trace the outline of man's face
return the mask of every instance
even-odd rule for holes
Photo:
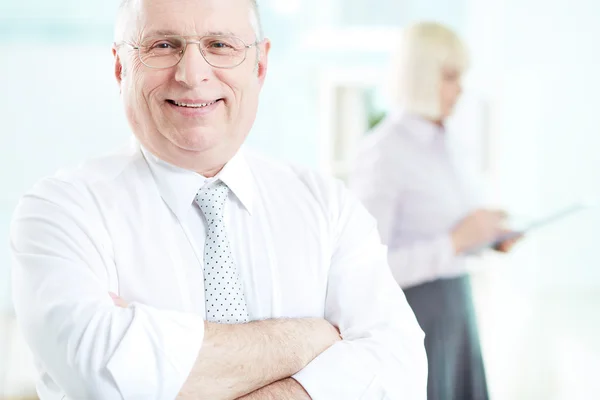
[[[245,61],[234,68],[226,69],[213,67],[205,61],[197,44],[189,44],[185,53],[178,65],[163,69],[149,68],[140,61],[137,51],[128,46],[122,46],[116,53],[116,71],[128,120],[135,134],[143,145],[167,162],[202,173],[209,174],[219,169],[235,154],[245,139],[255,121],[259,95],[266,73],[269,43],[266,41],[248,49]],[[166,34],[194,36],[190,41],[209,34],[224,33],[236,36],[246,44],[252,44],[258,39],[252,23],[250,2],[246,0],[140,0],[134,2],[123,18],[123,40],[138,46],[148,38]]]

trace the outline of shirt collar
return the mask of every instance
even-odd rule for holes
[[[216,177],[225,183],[239,200],[249,214],[252,214],[254,194],[255,182],[246,158],[242,149],[240,149],[232,159],[225,165],[223,169]]]
[[[405,127],[407,132],[418,141],[427,145],[432,144],[435,142],[445,141],[447,135],[445,127],[439,125],[420,116],[406,112],[396,114],[396,119]]]
[[[214,178],[207,178],[193,171],[184,169],[165,162],[140,145],[141,150],[146,160],[157,185],[162,198],[177,217],[184,221],[196,194],[202,187],[219,179],[226,184],[249,214],[252,214],[253,202],[254,181],[242,149],[236,154]]]

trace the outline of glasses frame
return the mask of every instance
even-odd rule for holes
[[[175,67],[182,61],[184,57],[189,44],[197,44],[202,56],[207,63],[214,68],[225,69],[232,69],[237,67],[243,63],[247,58],[248,49],[256,46],[262,42],[262,40],[257,40],[250,44],[246,44],[242,39],[234,35],[214,35],[194,36],[172,35],[159,35],[155,38],[179,38],[183,39],[184,45],[179,61],[171,66],[165,67],[157,67],[146,64],[143,60],[141,54],[141,47],[143,46],[125,41],[113,44],[117,50],[124,45],[130,46],[134,50],[136,50],[138,58],[142,64],[151,69],[166,69]],[[207,37],[218,38],[232,37],[238,40],[243,44],[244,56],[240,62],[232,66],[222,67],[224,66],[217,66],[208,61],[201,46],[200,47],[202,40]],[[187,38],[199,38],[196,40],[190,40]]]

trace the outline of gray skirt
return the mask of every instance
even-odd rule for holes
[[[404,290],[407,299],[414,312],[421,327],[426,334],[425,343],[429,366],[428,389],[428,400],[489,400],[484,367],[482,357],[469,276],[450,279],[442,279],[409,288]]]

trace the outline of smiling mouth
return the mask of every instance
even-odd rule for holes
[[[190,108],[196,108],[196,109],[200,108],[204,108],[212,105],[223,99],[218,99],[211,102],[205,103],[187,103],[179,102],[172,100],[167,100],[167,102],[171,104],[179,107]]]

